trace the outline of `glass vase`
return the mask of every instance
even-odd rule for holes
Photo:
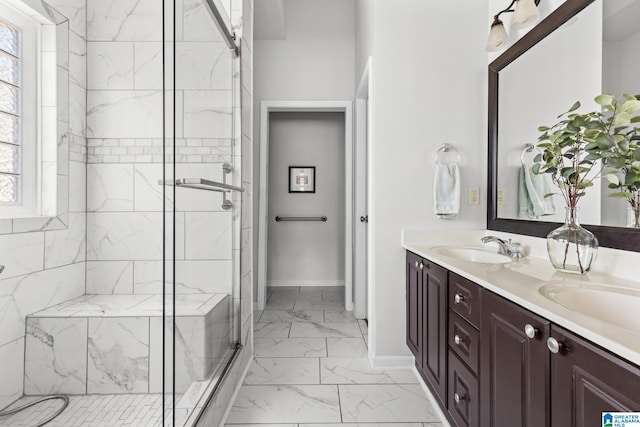
[[[627,207],[627,227],[634,228],[640,228],[640,203],[637,202],[638,197],[637,192],[634,196],[634,201],[629,201]]]
[[[597,254],[598,242],[595,236],[589,231],[580,226],[578,218],[578,208],[567,207],[565,223],[560,227],[550,232],[547,236],[547,248],[550,259],[555,269],[561,272],[575,274],[586,274],[590,270],[592,263],[595,259]]]

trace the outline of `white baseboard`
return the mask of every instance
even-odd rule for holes
[[[266,283],[270,287],[289,287],[293,286],[308,287],[314,286],[315,287],[325,287],[334,286],[338,287],[340,286],[345,287],[345,280],[323,280],[311,281],[289,280],[273,280]]]
[[[369,359],[370,363],[373,368],[390,368],[409,369],[415,366],[415,360],[413,356],[375,356],[370,354]]]
[[[416,377],[418,378],[419,382],[427,397],[430,401],[436,413],[439,417],[441,419],[442,427],[451,427],[447,418],[437,402],[435,397],[425,383],[422,377],[418,372],[414,364],[413,371]]]

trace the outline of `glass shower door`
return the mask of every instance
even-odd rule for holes
[[[165,98],[164,175],[172,184],[165,187],[165,229],[164,280],[165,318],[164,367],[165,425],[194,425],[200,412],[214,393],[225,369],[232,358],[239,339],[239,320],[240,189],[239,153],[234,153],[239,144],[239,118],[237,113],[238,57],[229,47],[216,22],[216,13],[224,19],[228,12],[215,1],[184,0],[165,3],[164,73]]]

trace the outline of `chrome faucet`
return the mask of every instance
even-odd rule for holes
[[[498,253],[507,256],[514,258],[520,258],[523,256],[522,247],[521,243],[514,242],[510,239],[506,241],[495,236],[485,236],[480,240],[485,244],[493,242],[498,245]]]

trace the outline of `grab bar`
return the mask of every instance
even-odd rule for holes
[[[276,222],[287,221],[317,221],[326,222],[327,220],[327,216],[310,217],[300,216],[276,216],[275,218]]]

